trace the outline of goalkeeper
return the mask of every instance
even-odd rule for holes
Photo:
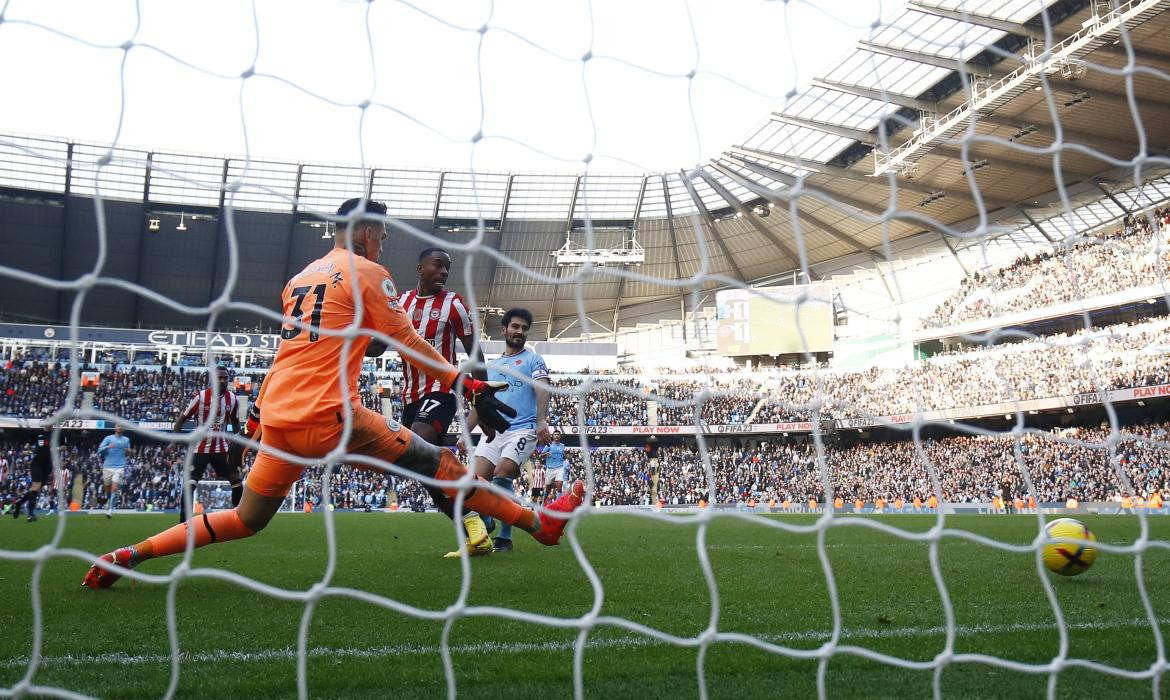
[[[362,406],[358,392],[358,379],[369,336],[357,336],[346,346],[343,337],[319,331],[340,332],[352,326],[379,331],[403,344],[403,359],[441,380],[444,387],[458,387],[474,410],[487,439],[508,428],[514,411],[493,397],[504,386],[463,376],[417,333],[399,304],[394,283],[385,268],[377,264],[386,235],[384,203],[351,198],[336,213],[349,222],[336,228],[334,250],[308,265],[288,282],[282,294],[285,321],[281,344],[255,404],[260,407],[261,447],[246,482],[242,499],[234,509],[203,514],[138,543],[103,555],[84,577],[84,586],[101,589],[113,585],[123,571],[149,559],[185,551],[189,528],[194,529],[194,547],[249,537],[265,527],[281,506],[292,485],[300,478],[305,466],[281,456],[281,452],[317,461],[339,446],[345,427],[343,395],[352,408],[351,430],[345,448],[348,453],[370,457],[437,480],[454,481],[466,475],[466,469],[453,452],[428,443],[393,421]],[[539,514],[485,488],[470,488],[464,497],[463,508],[496,517],[530,533],[544,545],[557,545],[567,520]],[[579,482],[564,496],[545,508],[568,513],[580,505],[585,486]],[[460,490],[447,486],[442,490],[453,499]]]

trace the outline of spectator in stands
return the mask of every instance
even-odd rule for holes
[[[921,321],[924,328],[948,327],[979,319],[990,319],[1012,313],[1037,309],[1153,284],[1166,276],[1170,260],[1167,235],[1170,230],[1170,210],[1156,209],[1151,219],[1143,215],[1125,217],[1117,229],[1033,255],[1020,257],[1011,264],[986,273],[977,272],[963,279],[959,288]]]

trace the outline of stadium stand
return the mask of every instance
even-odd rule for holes
[[[862,371],[765,369],[745,378],[742,373],[709,375],[707,380],[636,376],[615,381],[600,375],[584,398],[585,426],[648,426],[647,400],[658,402],[657,425],[694,425],[693,402],[705,387],[712,397],[701,404],[702,422],[711,425],[739,425],[755,415],[759,422],[811,421],[809,405],[819,390],[824,402],[823,417],[851,418],[992,405],[1009,402],[1170,383],[1170,356],[1156,349],[1170,347],[1170,319],[1162,318],[989,347],[975,345],[896,368],[870,368]],[[186,398],[204,383],[205,372],[197,368],[162,366],[156,369],[85,365],[103,373],[94,398],[94,407],[137,421],[171,421]],[[43,418],[61,406],[69,383],[66,364],[19,359],[8,362],[0,375],[0,415]],[[554,425],[577,425],[577,395],[555,394],[549,412]],[[359,387],[365,406],[381,411],[379,381],[397,378],[394,372],[365,372]],[[554,386],[572,392],[582,385],[582,376],[559,376]]]
[[[668,505],[693,505],[702,500],[721,505],[735,505],[749,500],[806,503],[810,498],[825,502],[813,444],[762,438],[740,444],[716,444],[709,449],[716,482],[715,496],[710,498],[703,461],[693,445],[666,446],[659,451],[656,469],[640,448],[594,448],[590,453],[597,484],[596,499],[600,505],[651,505],[660,499]],[[1071,497],[1079,501],[1120,501],[1123,491],[1106,449],[1107,425],[1032,432],[1021,439],[1022,459],[1041,502],[1063,503]],[[826,448],[826,461],[835,493],[850,502],[857,498],[865,502],[925,499],[933,492],[926,464],[917,453],[914,441],[904,436],[898,440]],[[1018,498],[1027,497],[1011,436],[950,436],[924,442],[925,457],[940,476],[945,503],[991,502],[1007,481]],[[137,510],[177,509],[184,449],[171,444],[135,446],[130,453],[132,468],[125,490],[127,506]],[[1170,456],[1170,422],[1149,422],[1128,426],[1116,447],[1118,463],[1144,498],[1166,489]],[[429,506],[429,496],[415,481],[383,476],[341,466],[331,479],[331,501],[340,509]],[[70,444],[62,458],[73,474],[85,481],[81,508],[97,507],[100,465],[92,444]],[[32,455],[27,441],[8,439],[0,444],[0,452],[12,465],[8,478],[0,484],[0,502],[6,505],[24,489],[24,467]],[[322,468],[308,469],[294,507],[301,509],[306,498],[315,506],[321,503]],[[571,479],[584,475],[582,450],[568,450]],[[55,493],[46,492],[44,507],[56,508]],[[527,483],[522,479],[517,486],[523,494]]]
[[[1050,249],[1030,256],[1022,256],[1007,266],[985,273],[976,273],[963,278],[959,288],[921,321],[925,327],[947,327],[978,319],[989,319],[1013,312],[1041,309],[1063,303],[1150,285],[1165,277],[1170,255],[1167,234],[1170,229],[1170,209],[1155,208],[1151,216],[1127,216],[1113,228],[1086,235],[1067,248]]]

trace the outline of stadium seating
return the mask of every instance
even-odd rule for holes
[[[712,375],[702,380],[682,377],[597,376],[596,385],[584,398],[585,426],[628,426],[649,424],[647,400],[656,400],[658,425],[693,425],[692,403],[705,386],[712,396],[702,404],[702,420],[709,425],[741,424],[754,416],[753,422],[810,421],[809,403],[819,394],[824,400],[821,417],[852,418],[978,406],[1120,388],[1170,383],[1170,356],[1148,349],[1170,346],[1170,320],[1164,318],[1128,325],[1119,325],[1071,335],[1058,335],[990,348],[976,347],[893,368],[873,368],[861,371],[797,370]],[[95,396],[94,407],[137,421],[170,421],[205,381],[205,373],[195,368],[105,368]],[[62,406],[68,385],[68,372],[62,365],[21,359],[0,372],[0,415],[44,417]],[[576,395],[553,395],[549,417],[555,426],[578,425]],[[362,375],[360,389],[364,405],[380,411],[379,377],[369,371]],[[582,384],[581,376],[554,376],[554,386],[571,391]]]
[[[1014,495],[1024,498],[1029,493],[1021,476],[1021,466],[1027,470],[1039,502],[1118,500],[1123,489],[1104,448],[1107,426],[1025,435],[1021,440],[1022,465],[1016,462],[1012,436],[977,437],[963,436],[925,441],[924,448],[930,465],[921,461],[911,440],[826,448],[826,458],[834,492],[850,502],[857,498],[866,502],[925,499],[934,491],[930,468],[938,475],[945,503],[986,502],[1001,494],[1005,482]],[[670,505],[695,504],[701,499],[715,504],[734,504],[754,497],[762,501],[805,503],[811,498],[825,502],[813,446],[766,438],[750,446],[711,444],[709,454],[715,477],[715,498],[709,498],[707,474],[697,451],[689,446],[664,446],[659,450],[657,471],[640,448],[600,448],[590,453],[598,501],[604,505],[650,505],[659,498]],[[123,504],[139,509],[177,508],[184,451],[180,445],[146,445],[133,448]],[[342,466],[336,469],[331,482],[331,502],[338,508],[383,508],[394,499],[402,507],[429,505],[429,497],[416,481],[384,476]],[[1165,488],[1164,465],[1170,461],[1169,423],[1151,423],[1125,428],[1128,437],[1116,445],[1119,467],[1132,481],[1137,492],[1145,495]],[[99,505],[100,467],[92,445],[67,445],[63,462],[86,482],[83,509]],[[0,443],[0,453],[11,463],[10,478],[0,483],[0,503],[6,503],[22,491],[31,451],[25,441],[8,439]],[[307,469],[295,507],[301,508],[306,497],[315,504],[321,502],[322,467]],[[570,478],[584,477],[583,452],[569,449]],[[527,482],[521,478],[516,488],[526,493]],[[53,506],[54,493],[46,505]]]
[[[112,413],[133,421],[173,421],[196,392],[207,387],[206,371],[181,365],[177,369],[164,366],[158,369],[91,367],[87,365],[81,369],[101,370],[102,375],[94,396],[94,408]],[[0,415],[27,417],[44,417],[61,408],[68,390],[69,372],[65,364],[20,360],[0,371]],[[359,388],[363,404],[375,410],[381,410],[377,389],[377,382],[372,374],[363,374]],[[260,390],[258,381],[253,387],[253,395]]]
[[[921,321],[925,328],[952,326],[977,319],[988,319],[1014,312],[1032,310],[1151,284],[1164,277],[1170,255],[1166,235],[1170,222],[1170,209],[1156,209],[1152,220],[1146,217],[1126,218],[1112,233],[1104,233],[1064,250],[1056,250],[1019,258],[1011,264],[987,274],[975,273],[963,279],[960,287]]]

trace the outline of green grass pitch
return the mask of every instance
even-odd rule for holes
[[[72,557],[54,557],[45,565],[39,588],[44,602],[44,660],[33,682],[102,697],[161,696],[167,687],[170,667],[165,614],[167,587],[121,581],[110,591],[92,592],[79,586],[87,564]],[[296,694],[296,638],[305,605],[269,597],[221,580],[192,577],[177,588],[178,633],[183,654],[179,697],[288,697]],[[793,534],[736,519],[715,518],[705,538],[719,592],[718,630],[751,635],[796,649],[816,650],[830,638],[831,602],[813,534]],[[843,629],[842,644],[927,663],[944,648],[943,604],[929,571],[928,546],[859,527],[835,527],[826,533],[826,549],[838,587]],[[442,625],[343,596],[322,598],[309,627],[308,685],[312,697],[440,697],[447,692],[439,649]],[[712,604],[696,551],[696,524],[665,523],[626,514],[599,514],[580,523],[579,541],[605,587],[601,615],[618,616],[676,635],[694,637],[707,627]],[[988,654],[1026,663],[1045,663],[1058,653],[1058,633],[1031,554],[1012,553],[949,537],[940,544],[940,563],[957,617],[955,652]],[[440,558],[453,544],[453,528],[441,515],[336,513],[338,562],[332,585],[358,589],[436,611],[456,601],[461,581],[459,561]],[[574,631],[494,617],[461,618],[453,627],[450,641],[459,694],[466,697],[572,697]],[[1151,668],[1158,655],[1135,582],[1134,556],[1102,553],[1091,571],[1074,579],[1051,577],[1069,623],[1069,655],[1139,671]],[[586,614],[595,595],[568,542],[550,550],[519,533],[514,553],[473,560],[470,602],[568,618]],[[599,624],[591,631],[584,657],[584,686],[588,697],[697,697],[697,649],[664,644],[624,629]],[[193,565],[226,569],[275,586],[305,591],[324,576],[327,558],[323,515],[281,515],[258,537],[199,550]],[[816,695],[817,661],[782,657],[740,643],[720,642],[709,647],[702,665],[711,697],[807,697]],[[0,687],[11,687],[24,675],[32,642],[31,563],[0,560]],[[827,664],[826,687],[831,697],[928,697],[933,672],[896,668],[841,652]],[[970,663],[949,664],[940,678],[945,695],[959,697],[1024,697],[1044,694],[1049,677]],[[70,518],[62,545],[102,552],[137,540],[175,522],[174,515]],[[1071,667],[1057,677],[1060,697],[1151,697],[1153,684]],[[1029,542],[1038,528],[1035,516],[951,516],[946,524],[1015,544]],[[1164,634],[1170,630],[1170,551],[1154,548],[1145,554],[1145,579]],[[48,541],[58,521],[44,516],[40,522],[0,521],[0,550],[34,550]],[[1083,517],[1104,543],[1128,544],[1140,534],[1137,517]],[[883,522],[917,533],[932,527],[933,517],[889,516]],[[1170,540],[1170,518],[1150,518],[1151,539]],[[165,573],[179,561],[176,557],[144,564],[147,573]],[[792,515],[787,522],[808,524],[813,520]]]

